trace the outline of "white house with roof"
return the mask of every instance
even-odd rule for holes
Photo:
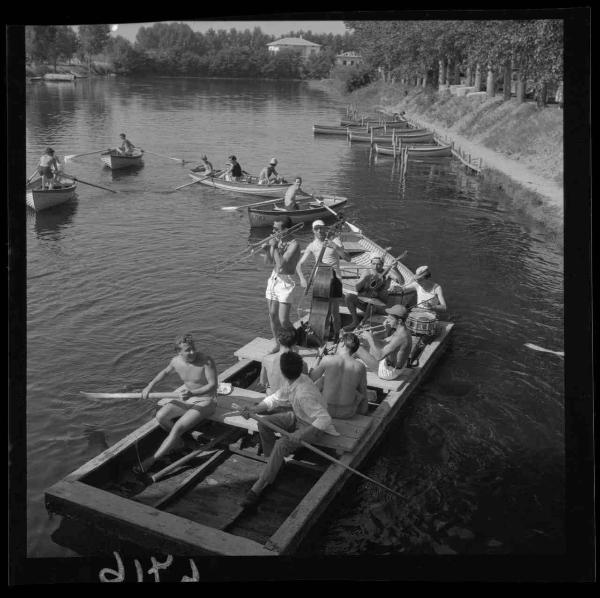
[[[349,51],[336,55],[336,65],[341,66],[356,66],[362,63],[363,59],[361,55],[357,52],[352,51]]]
[[[301,53],[303,59],[307,59],[311,55],[319,53],[321,48],[321,44],[314,43],[304,39],[301,37],[297,38],[287,37],[269,43],[267,45],[269,52],[278,52],[283,49],[290,49]]]

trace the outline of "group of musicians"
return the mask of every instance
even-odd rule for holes
[[[273,233],[263,247],[266,262],[274,266],[267,284],[266,295],[270,324],[274,342],[271,353],[279,352],[278,331],[283,328],[291,328],[290,315],[292,295],[295,287],[294,274],[298,275],[301,285],[305,290],[322,272],[327,286],[325,321],[330,322],[333,339],[338,341],[341,331],[340,304],[343,299],[353,319],[343,332],[356,332],[361,340],[361,347],[355,354],[368,368],[378,372],[378,376],[388,380],[398,378],[403,368],[415,365],[422,347],[435,333],[437,314],[446,310],[446,304],[441,286],[431,280],[431,274],[427,266],[419,266],[412,280],[404,280],[394,262],[385,267],[383,256],[372,254],[370,266],[350,290],[343,290],[340,260],[350,261],[350,257],[341,240],[338,226],[327,227],[321,219],[311,223],[314,237],[302,253],[290,217],[284,215],[274,223]],[[416,302],[411,310],[399,303],[388,307],[391,294],[416,293]],[[301,267],[312,257],[314,262],[311,280],[307,281]],[[375,327],[366,327],[364,322],[370,322],[373,314],[386,316],[382,325]],[[309,323],[318,308],[316,281],[313,287],[313,301]],[[359,308],[366,314],[361,322],[358,313]],[[318,336],[324,345],[326,335],[322,333]]]

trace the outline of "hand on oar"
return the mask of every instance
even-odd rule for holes
[[[89,155],[97,154],[105,152],[109,152],[112,150],[108,149],[103,149],[99,150],[88,152],[72,155],[65,155],[64,157],[64,161],[66,162],[75,158],[76,158]]]
[[[90,186],[99,188],[113,193],[117,193],[117,191],[112,189],[88,182],[71,175],[66,173],[62,173],[63,177],[71,179]]]
[[[200,182],[208,178],[214,177],[218,177],[221,172],[222,174],[222,170],[218,170],[216,171],[201,177],[189,183],[176,187],[174,190],[178,190],[195,184]]]

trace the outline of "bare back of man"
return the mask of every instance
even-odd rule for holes
[[[319,367],[314,369],[317,374],[322,367],[323,375],[322,393],[327,402],[328,410],[331,416],[337,418],[350,418],[357,413],[363,414],[367,412],[366,375],[365,365],[347,354],[338,354],[324,357]]]

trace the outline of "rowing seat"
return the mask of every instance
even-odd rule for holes
[[[250,390],[235,387],[230,395],[218,396],[217,401],[218,405],[215,413],[209,418],[210,420],[245,429],[254,432],[258,431],[257,421],[251,418],[247,419],[239,415],[225,415],[229,412],[237,410],[233,405],[249,406],[258,404],[265,396],[265,394]],[[364,415],[357,415],[348,419],[341,419],[333,418],[333,425],[341,436],[334,436],[327,434],[323,434],[321,439],[313,444],[333,449],[340,453],[353,451],[357,444],[371,424],[372,417]]]
[[[257,337],[233,353],[239,359],[248,359],[261,362],[264,357],[268,354],[273,345],[273,340],[260,337]],[[373,371],[367,370],[367,385],[372,388],[378,388],[386,391],[397,391],[407,384],[407,380],[405,376],[398,380],[383,380]],[[312,349],[300,347],[298,352],[307,364],[309,369],[314,365],[317,355],[317,349]],[[340,307],[340,313],[344,309],[348,309]],[[377,321],[377,315],[373,318]]]

